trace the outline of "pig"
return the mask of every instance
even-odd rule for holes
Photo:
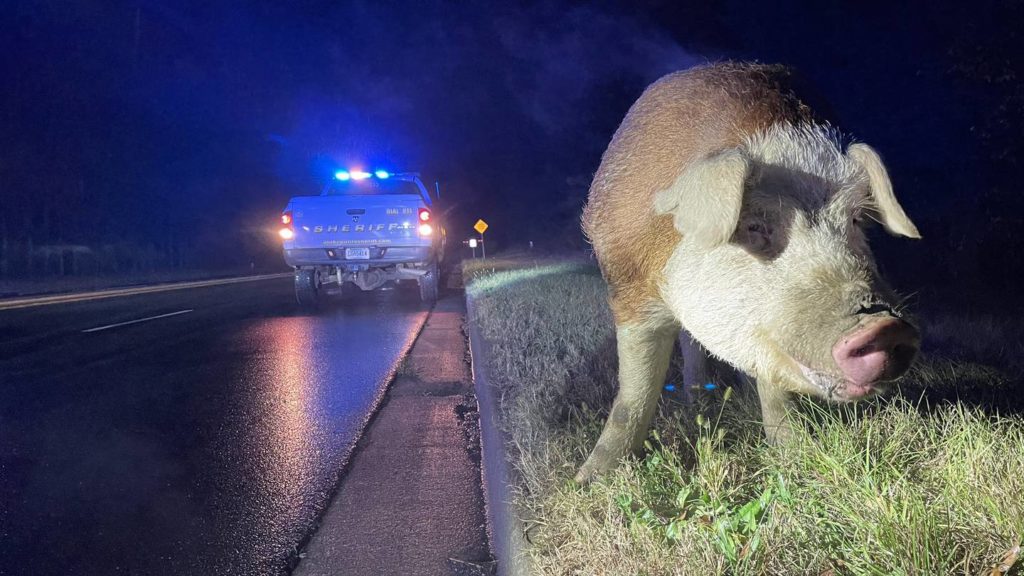
[[[794,92],[794,73],[786,66],[724,62],[671,73],[649,86],[628,112],[603,155],[583,213],[583,226],[607,285],[617,341],[619,389],[597,445],[576,475],[582,484],[615,467],[623,456],[641,449],[658,402],[676,336],[685,328],[710,354],[755,379],[767,441],[782,442],[794,433],[786,413],[793,394],[806,394],[839,402],[857,401],[878,392],[909,369],[919,349],[919,333],[880,274],[866,240],[865,227],[877,223],[896,236],[919,239],[921,234],[895,198],[887,171],[878,153],[865,143],[851,143]]]

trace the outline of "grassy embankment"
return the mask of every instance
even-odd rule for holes
[[[925,339],[923,358],[898,393],[852,407],[801,402],[799,441],[775,448],[762,441],[756,396],[750,387],[695,391],[696,401],[686,405],[678,392],[665,392],[645,457],[629,461],[608,477],[582,488],[571,479],[596,439],[614,394],[616,361],[613,330],[602,278],[588,261],[532,261],[521,258],[466,262],[467,295],[474,300],[481,333],[493,344],[489,371],[502,392],[502,425],[510,440],[508,448],[519,480],[516,510],[526,521],[532,566],[537,574],[978,574],[1002,560],[1024,535],[1024,418],[1004,409],[1022,396],[1004,372],[963,358],[1011,359],[1011,373],[1020,371],[1020,339],[1011,347],[1004,340],[1014,330],[1009,319],[923,318]],[[668,377],[673,384],[682,381],[678,358]],[[946,401],[959,391],[970,400]]]

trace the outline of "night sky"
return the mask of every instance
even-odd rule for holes
[[[421,172],[428,181],[439,180],[451,213],[450,234],[461,239],[478,216],[488,220],[495,244],[513,245],[531,238],[544,247],[583,247],[576,220],[601,153],[625,112],[646,85],[665,73],[703,62],[732,58],[787,63],[797,68],[844,130],[879,149],[889,165],[897,193],[927,238],[922,245],[885,248],[891,261],[959,250],[956,278],[970,277],[981,266],[1020,266],[1005,242],[1020,225],[1020,134],[1024,133],[1024,59],[1021,48],[1024,3],[893,6],[888,2],[820,2],[790,3],[726,1],[605,3],[331,2],[7,1],[0,10],[0,56],[4,82],[0,97],[0,230],[5,240],[0,276],[53,273],[23,255],[44,245],[80,245],[107,255],[94,266],[96,272],[114,272],[126,267],[228,267],[251,261],[268,268],[282,264],[273,239],[273,220],[290,195],[315,194],[337,167],[353,165]]]

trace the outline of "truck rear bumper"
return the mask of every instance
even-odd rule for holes
[[[404,263],[426,263],[432,259],[433,251],[431,246],[395,246],[391,247],[370,247],[369,252],[370,259],[346,259],[345,247],[305,248],[284,248],[284,260],[291,267],[306,266],[332,266],[343,267],[360,265],[365,266],[385,266]]]

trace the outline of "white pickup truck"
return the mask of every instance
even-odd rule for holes
[[[384,171],[340,170],[319,196],[298,196],[291,199],[280,217],[284,259],[294,269],[296,299],[302,306],[315,307],[329,284],[336,284],[339,293],[353,285],[364,291],[390,288],[401,282],[418,282],[421,300],[433,303],[438,296],[439,266],[444,256],[445,232],[434,211],[434,200],[416,173],[391,173]]]

